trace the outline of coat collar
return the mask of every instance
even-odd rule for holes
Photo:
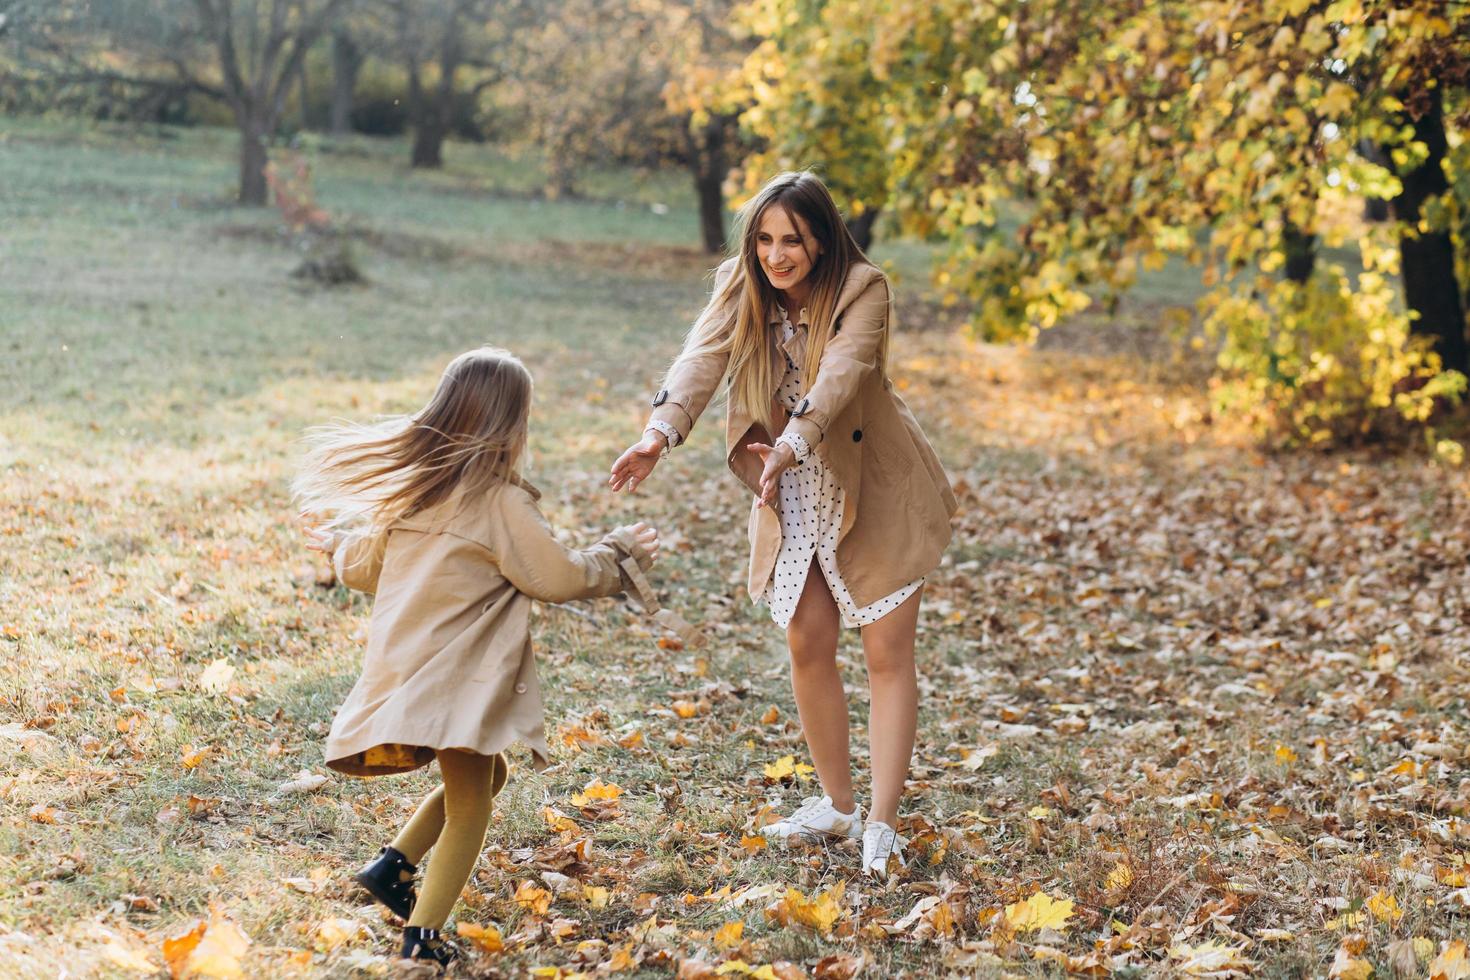
[[[805,363],[806,340],[809,334],[809,326],[807,322],[807,310],[803,308],[795,324],[792,335],[788,338],[777,342],[780,348],[791,362],[799,366]],[[771,319],[772,329],[779,327],[786,317],[785,311],[778,307]]]
[[[768,318],[768,324],[772,326],[778,326],[786,319],[788,315],[783,307],[778,305],[773,309]],[[803,307],[800,311],[798,316],[793,325],[799,328],[809,327],[807,307]]]

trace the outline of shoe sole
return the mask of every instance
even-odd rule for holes
[[[796,845],[820,845],[851,841],[861,842],[861,838],[844,834],[812,830],[805,831],[795,831],[785,835],[769,834],[767,839],[788,849]]]
[[[403,907],[378,886],[377,880],[358,873],[352,880],[378,902],[406,921],[411,915],[412,907]]]

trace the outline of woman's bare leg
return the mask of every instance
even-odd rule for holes
[[[916,733],[918,693],[914,653],[917,621],[923,588],[875,623],[862,627],[861,633],[868,672],[870,691],[869,737],[872,778],[872,800],[869,818],[896,826],[898,805],[910,767]]]
[[[830,797],[835,808],[845,813],[851,813],[856,806],[852,786],[847,699],[835,660],[841,619],[838,608],[814,559],[808,570],[803,591],[787,630],[791,661],[793,689],[805,738],[824,793]]]

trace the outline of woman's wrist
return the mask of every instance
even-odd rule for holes
[[[662,425],[650,424],[645,428],[644,433],[645,438],[652,434],[661,444],[659,448],[659,458],[667,458],[675,444],[672,436]]]

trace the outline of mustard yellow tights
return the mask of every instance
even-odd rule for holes
[[[391,845],[416,866],[432,847],[435,853],[428,867],[408,925],[421,928],[442,929],[453,906],[470,877],[484,843],[494,799],[506,782],[509,768],[501,755],[486,756],[458,750],[442,750],[436,752],[443,784],[427,796]]]

